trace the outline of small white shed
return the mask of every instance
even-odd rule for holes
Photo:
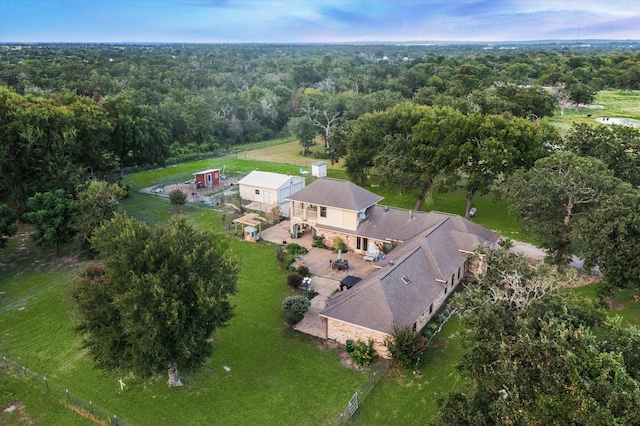
[[[319,178],[326,177],[327,175],[327,166],[326,162],[316,162],[312,163],[312,176]]]
[[[238,182],[240,198],[253,202],[249,208],[255,210],[266,211],[269,206],[275,204],[279,205],[280,209],[280,214],[285,217],[289,217],[289,203],[286,198],[305,187],[305,178],[303,177],[260,171],[253,171]]]

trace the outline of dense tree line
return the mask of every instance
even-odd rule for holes
[[[534,44],[513,49],[485,50],[481,45],[409,46],[165,45],[5,45],[0,60],[0,199],[21,214],[36,209],[32,196],[64,190],[64,198],[76,200],[90,178],[115,182],[127,167],[164,164],[167,159],[195,153],[213,155],[241,143],[294,134],[305,152],[319,140],[324,144],[324,157],[334,162],[343,158],[350,178],[361,183],[372,171],[382,176],[386,183],[417,194],[415,209],[420,209],[429,190],[463,187],[467,195],[466,217],[470,216],[474,196],[494,189],[500,183],[508,180],[515,209],[532,232],[556,230],[542,239],[558,263],[579,252],[592,264],[603,264],[603,258],[586,250],[586,243],[578,238],[579,206],[558,225],[541,227],[534,213],[549,214],[524,203],[536,192],[550,196],[544,189],[526,187],[525,182],[544,182],[533,177],[537,170],[546,176],[543,165],[526,172],[558,147],[582,157],[599,158],[616,178],[638,186],[638,132],[632,129],[577,126],[562,140],[544,118],[552,115],[558,104],[590,102],[595,91],[603,88],[638,89],[640,82],[640,54],[616,45],[602,44],[589,50]],[[632,189],[608,200],[632,200]],[[623,231],[632,236],[636,228],[626,226]],[[40,204],[49,196],[40,195]]]
[[[489,268],[479,276],[478,281],[453,298],[467,331],[463,336],[467,350],[460,364],[460,371],[471,382],[465,391],[452,393],[440,400],[440,425],[497,425],[548,424],[633,425],[640,423],[640,380],[639,369],[640,340],[637,328],[623,326],[620,318],[606,319],[603,313],[584,301],[580,302],[559,291],[561,285],[572,280],[544,264],[534,268],[523,256],[513,256],[505,250],[483,250],[478,253]]]
[[[474,113],[536,119],[551,115],[558,99],[540,86],[561,87],[569,98],[583,103],[599,89],[610,87],[633,89],[640,87],[640,57],[631,50],[606,44],[587,51],[548,45],[524,45],[515,50],[485,50],[476,45],[423,46],[221,45],[97,45],[64,44],[60,45],[5,45],[0,55],[0,136],[3,142],[0,169],[3,179],[0,197],[21,209],[35,192],[34,181],[41,190],[64,189],[68,192],[91,176],[110,178],[127,167],[163,163],[168,158],[197,152],[213,154],[222,149],[232,149],[236,144],[294,134],[302,141],[304,152],[320,136],[326,147],[326,157],[334,161],[348,154],[344,139],[351,122],[368,113],[384,110],[403,101],[439,108],[451,107],[466,115]]]

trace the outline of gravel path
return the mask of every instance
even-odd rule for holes
[[[514,253],[523,253],[527,257],[531,259],[538,260],[542,260],[545,256],[545,252],[541,249],[531,244],[513,240],[514,247],[510,251]],[[583,269],[583,261],[578,257],[574,255],[572,261],[569,265],[572,268],[582,271]]]

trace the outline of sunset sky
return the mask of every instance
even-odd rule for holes
[[[593,1],[589,0],[294,0],[0,0],[0,42],[164,42],[235,43],[258,42],[265,43],[318,42],[417,41],[515,41],[561,39],[567,40],[604,39],[640,39],[640,0]]]

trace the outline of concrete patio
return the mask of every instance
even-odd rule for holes
[[[262,239],[273,243],[282,244],[296,243],[306,248],[308,252],[297,261],[295,266],[304,265],[309,269],[311,276],[311,285],[318,295],[311,300],[310,310],[305,316],[294,328],[303,333],[326,339],[326,321],[318,315],[327,305],[327,300],[339,287],[339,282],[348,275],[352,275],[364,278],[376,268],[376,263],[363,260],[363,255],[352,253],[343,253],[342,258],[348,260],[349,270],[341,270],[331,269],[330,260],[337,261],[337,254],[331,250],[311,247],[312,241],[311,232],[306,233],[300,238],[291,240],[289,232],[289,221],[284,221],[263,231],[261,235]]]

